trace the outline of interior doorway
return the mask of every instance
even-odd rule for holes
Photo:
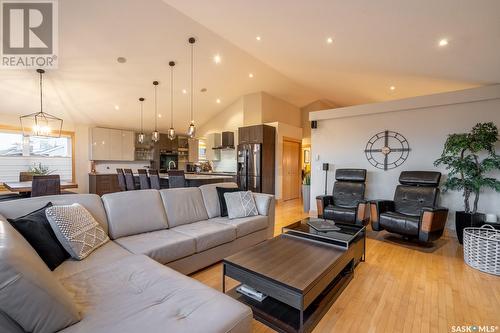
[[[297,199],[300,198],[301,186],[301,142],[297,140],[285,138],[283,141],[282,160],[282,201]]]

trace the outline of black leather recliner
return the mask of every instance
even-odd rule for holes
[[[365,215],[366,205],[364,198],[365,191],[366,169],[337,169],[335,175],[336,182],[334,184],[332,195],[316,196],[318,212],[318,216],[327,219],[346,223],[350,223],[360,225],[366,225],[369,220]]]
[[[376,200],[370,202],[370,217],[372,229],[376,231],[385,230],[394,233],[400,234],[409,238],[414,238],[424,242],[430,242],[436,240],[443,234],[449,209],[437,206],[437,202],[439,194],[439,184],[441,176],[441,172],[417,171],[403,171],[400,175],[399,180],[400,184],[396,188],[393,201],[385,200]]]

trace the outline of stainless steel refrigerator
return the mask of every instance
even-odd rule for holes
[[[250,191],[259,193],[262,192],[262,144],[239,144],[238,146],[237,165],[238,163],[237,177],[238,185],[241,190]]]

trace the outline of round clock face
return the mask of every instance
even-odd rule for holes
[[[409,144],[405,137],[399,133],[387,130],[376,134],[366,143],[365,152],[366,157],[370,163],[377,168],[385,170],[393,169],[403,164],[408,157],[410,149]]]

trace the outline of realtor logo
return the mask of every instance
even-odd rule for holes
[[[25,1],[1,0],[2,41],[1,66],[3,68],[25,69],[34,68],[57,68],[58,37],[57,6],[56,0]]]

